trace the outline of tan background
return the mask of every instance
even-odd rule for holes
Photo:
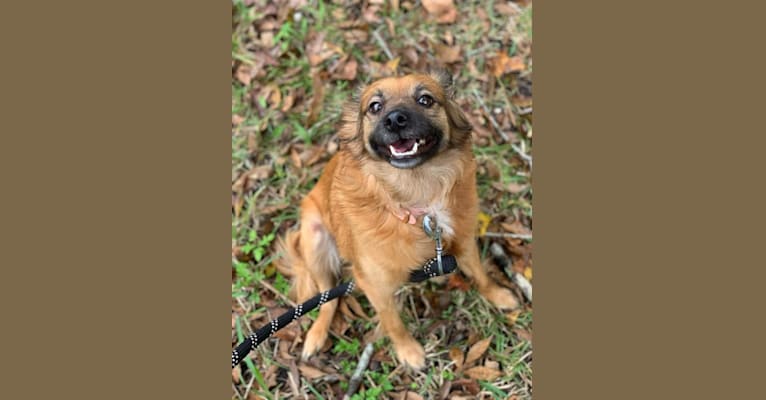
[[[539,399],[728,399],[757,397],[763,352],[762,295],[763,185],[762,93],[764,88],[762,47],[763,27],[757,10],[742,10],[744,2],[703,5],[698,2],[540,2],[535,3],[534,27],[535,53],[535,157],[534,186],[536,274],[534,396]]]
[[[535,397],[539,399],[751,398],[759,392],[764,352],[762,323],[763,173],[763,111],[762,10],[745,10],[735,3],[673,5],[669,2],[540,2],[535,5],[535,285]],[[229,353],[229,171],[229,3],[125,2],[106,10],[103,3],[3,5],[0,11],[0,41],[3,47],[1,149],[4,242],[2,256],[3,359],[5,374],[0,396],[7,398],[224,398],[230,396]]]

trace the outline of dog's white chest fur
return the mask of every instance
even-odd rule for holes
[[[444,236],[449,237],[455,236],[454,235],[453,221],[449,210],[444,207],[443,204],[439,203],[428,207],[427,210],[427,214],[431,215],[435,219],[437,223],[441,228]]]

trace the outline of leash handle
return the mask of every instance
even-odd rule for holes
[[[232,351],[232,368],[236,367],[250,352],[280,329],[316,308],[341,296],[350,294],[356,285],[352,280],[315,296],[296,307],[290,309],[266,325],[260,328],[251,334]],[[450,255],[441,256],[441,271],[433,267],[437,262],[436,258],[430,259],[423,268],[411,272],[410,282],[420,282],[436,276],[450,273],[458,267],[455,257]]]

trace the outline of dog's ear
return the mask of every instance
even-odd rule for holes
[[[472,130],[472,126],[458,104],[452,99],[448,99],[445,105],[445,109],[452,131],[452,136],[457,143],[470,138],[470,133]]]
[[[444,69],[437,67],[433,67],[428,70],[428,75],[433,79],[438,82],[444,91],[447,98],[452,98],[454,95],[454,91],[452,75]]]
[[[454,100],[455,91],[454,84],[451,74],[445,70],[440,68],[431,68],[428,73],[430,77],[438,82],[443,89],[445,94],[446,100],[444,107],[449,120],[450,125],[453,131],[453,137],[457,140],[469,138],[472,126],[458,105]]]
[[[342,126],[339,132],[339,141],[341,146],[348,146],[352,154],[359,155],[363,152],[362,133],[362,127],[361,120],[363,116],[362,113],[360,103],[362,95],[367,85],[361,85],[352,92],[350,100],[344,103],[342,110]]]

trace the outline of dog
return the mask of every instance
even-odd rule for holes
[[[472,127],[455,101],[451,77],[443,71],[382,78],[370,84],[344,109],[339,150],[329,161],[316,185],[301,202],[299,230],[289,232],[281,242],[283,255],[280,270],[292,277],[293,295],[300,303],[320,292],[333,288],[341,277],[344,261],[349,262],[353,278],[378,315],[384,332],[390,339],[399,361],[417,370],[425,366],[425,351],[403,324],[395,304],[395,292],[408,280],[410,273],[435,256],[435,242],[427,236],[421,226],[424,215],[433,217],[443,232],[444,252],[455,256],[461,271],[472,280],[481,294],[501,310],[517,308],[518,302],[511,292],[490,279],[481,264],[476,240],[478,201],[475,177],[476,167],[470,140]],[[318,316],[306,335],[302,353],[304,360],[319,351],[326,342],[330,325],[337,307],[337,299],[321,305]]]

